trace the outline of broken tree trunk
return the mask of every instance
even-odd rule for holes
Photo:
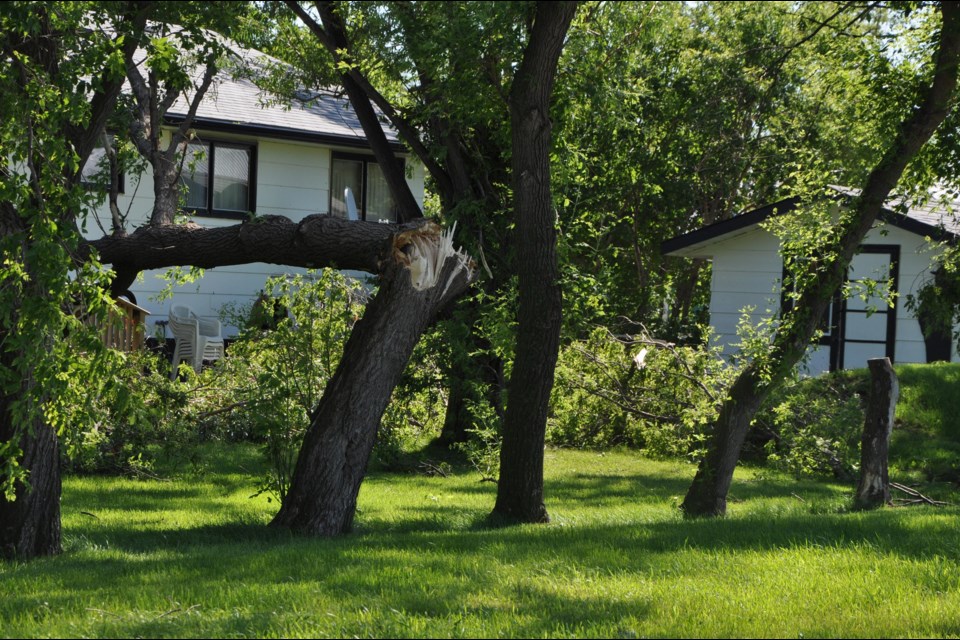
[[[860,510],[877,508],[890,502],[888,467],[889,441],[893,426],[896,403],[899,395],[899,382],[888,357],[867,360],[871,376],[871,387],[862,439],[860,475],[853,506]]]
[[[450,234],[441,235],[437,226],[431,223],[413,231],[397,234],[387,248],[378,292],[352,331],[339,365],[314,413],[300,452],[289,491],[271,525],[282,526],[314,535],[332,536],[348,532],[352,526],[357,498],[384,410],[418,340],[440,310],[465,291],[475,276],[474,264],[466,255],[453,249]]]
[[[96,249],[103,264],[111,264],[114,268],[138,271],[176,266],[194,266],[204,268],[261,262],[311,268],[332,267],[342,269],[354,269],[376,274],[381,271],[381,249],[395,234],[413,230],[432,224],[422,218],[402,225],[359,221],[349,221],[328,215],[310,215],[296,223],[282,216],[263,216],[247,222],[226,227],[205,228],[194,224],[178,225],[148,225],[124,236],[107,236],[86,244],[86,250]]]

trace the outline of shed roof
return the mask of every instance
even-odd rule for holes
[[[767,219],[796,209],[800,202],[800,197],[791,197],[743,213],[730,218],[664,241],[661,245],[661,252],[665,255],[689,257],[711,257],[710,247],[716,243],[750,232]],[[960,220],[947,208],[929,204],[909,206],[904,210],[901,199],[890,199],[881,210],[879,220],[921,236],[942,239],[949,237],[960,237]],[[857,191],[832,186],[838,193],[838,199],[845,199],[856,195]],[[953,210],[958,210],[955,204]]]

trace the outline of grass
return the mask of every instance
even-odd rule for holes
[[[901,395],[897,410],[897,428],[894,432],[891,445],[891,464],[906,472],[913,469],[922,480],[936,480],[957,483],[960,479],[960,383],[960,364],[939,363],[932,365],[900,365],[896,367],[901,386]]]
[[[64,556],[19,564],[0,564],[0,635],[7,637],[93,636],[234,637],[440,637],[843,636],[957,636],[960,632],[960,508],[915,507],[856,513],[846,511],[851,487],[792,479],[748,469],[738,472],[727,519],[685,521],[676,508],[694,469],[681,463],[647,460],[635,454],[548,450],[546,463],[549,524],[492,528],[486,521],[496,489],[466,470],[444,478],[374,473],[363,484],[356,533],[337,539],[311,539],[265,527],[277,505],[253,498],[257,455],[252,448],[235,445],[208,450],[208,470],[163,482],[98,477],[66,478],[63,498]]]

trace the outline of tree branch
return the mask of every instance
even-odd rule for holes
[[[143,227],[124,237],[108,236],[88,243],[85,251],[95,250],[103,263],[137,271],[175,266],[194,266],[204,268],[259,262],[309,268],[330,267],[359,270],[375,274],[381,271],[384,254],[395,234],[436,225],[423,219],[404,224],[385,224],[372,222],[350,221],[327,215],[311,215],[296,224],[283,216],[269,216],[229,227],[205,228],[193,224],[181,225],[154,225]]]

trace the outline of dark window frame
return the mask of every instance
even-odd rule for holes
[[[256,213],[257,195],[256,175],[257,177],[258,146],[256,142],[247,142],[218,138],[205,138],[194,139],[190,144],[206,145],[208,152],[208,166],[206,198],[206,204],[204,208],[188,206],[183,206],[185,211],[196,217],[205,217],[244,220]],[[213,185],[216,174],[216,147],[222,147],[247,150],[250,154],[250,161],[248,169],[248,201],[249,209],[244,211],[217,209],[213,207],[214,192]],[[189,158],[184,163],[183,172],[188,171]]]
[[[368,193],[368,168],[370,164],[379,166],[375,157],[371,154],[363,154],[337,151],[333,151],[331,155],[329,184],[331,185],[328,201],[328,213],[333,216],[333,200],[334,194],[332,189],[334,165],[335,160],[356,161],[361,162],[362,169],[361,174],[361,191],[357,205],[360,220],[366,221],[367,217]],[[401,165],[401,169],[406,172],[406,164],[404,158],[397,158]],[[390,222],[397,222],[397,216],[395,211],[394,219]]]

